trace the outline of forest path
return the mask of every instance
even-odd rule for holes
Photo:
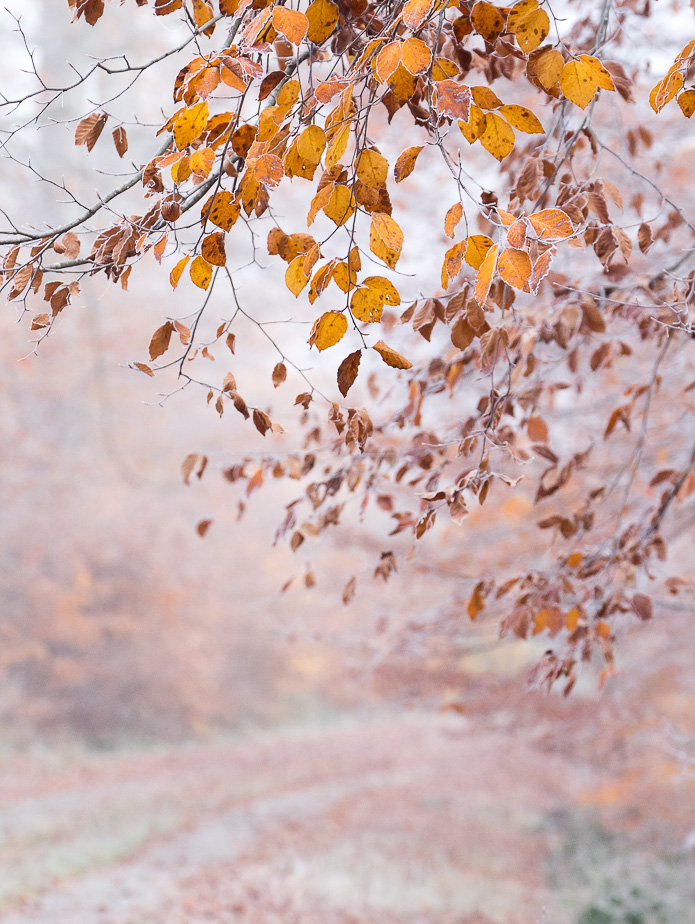
[[[695,924],[695,727],[695,679],[691,665],[693,623],[689,609],[674,609],[649,632],[634,632],[623,650],[623,668],[600,697],[591,683],[568,698],[524,692],[521,678],[472,681],[460,712],[385,711],[308,727],[254,733],[231,740],[143,752],[17,756],[0,761],[0,924],[429,924],[574,924],[593,908],[616,910],[610,921],[641,920],[663,924]]]
[[[311,921],[312,909],[336,920],[390,919],[449,920],[448,915],[483,911],[494,920],[534,920],[546,899],[543,859],[548,850],[548,820],[567,812],[567,788],[579,793],[600,780],[598,770],[537,748],[537,739],[511,734],[499,715],[486,723],[450,715],[403,715],[319,730],[284,733],[267,738],[133,758],[102,758],[74,778],[61,774],[19,799],[0,800],[0,880],[6,909],[1,924],[87,924],[130,924],[183,921],[272,920],[279,907],[299,903]],[[215,913],[200,911],[213,902]]]

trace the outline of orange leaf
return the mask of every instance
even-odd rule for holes
[[[225,231],[229,231],[236,221],[240,213],[240,205],[234,201],[233,195],[225,189],[217,193],[205,204],[201,210],[201,217],[205,220],[209,220],[215,225]]]
[[[505,282],[514,287],[521,290],[528,290],[528,280],[531,274],[532,268],[531,262],[527,251],[512,248],[508,248],[503,250],[499,257],[498,268],[500,276]]]
[[[388,80],[396,71],[401,63],[401,51],[402,47],[400,42],[390,42],[382,48],[377,56],[375,64],[376,73],[379,80],[382,83]]]
[[[475,31],[491,43],[495,41],[505,28],[505,18],[499,8],[482,0],[478,0],[473,7],[471,13],[471,22]]]
[[[384,341],[380,340],[372,347],[381,357],[386,364],[397,369],[408,369],[412,367],[412,363],[387,345]]]
[[[475,297],[481,307],[485,305],[489,291],[497,266],[499,245],[493,245],[489,249],[479,268],[475,283]]]
[[[399,156],[394,167],[394,176],[396,183],[400,183],[413,172],[417,158],[423,149],[423,145],[410,147],[404,150]]]
[[[471,92],[469,87],[452,79],[440,80],[434,84],[434,105],[440,115],[460,119],[467,123],[469,118],[471,102]]]
[[[413,75],[417,75],[426,71],[430,66],[432,59],[432,54],[430,48],[421,40],[412,36],[403,43],[401,51],[401,58],[403,66]]]
[[[529,216],[529,220],[534,229],[539,240],[546,241],[561,240],[570,237],[574,232],[574,228],[568,215],[562,209],[546,209]]]
[[[298,45],[303,41],[307,34],[309,27],[309,21],[304,13],[290,9],[284,6],[277,6],[273,8],[272,19],[274,28],[281,33],[294,45]]]
[[[444,289],[448,289],[449,281],[454,278],[460,273],[466,249],[466,241],[457,243],[453,246],[445,253],[441,276],[442,286]]]
[[[413,31],[417,30],[425,20],[434,0],[408,0],[404,7],[402,17],[404,23]]]
[[[170,274],[170,280],[172,288],[176,288],[179,282],[184,269],[190,260],[190,256],[185,256],[177,262]]]
[[[452,239],[454,237],[455,229],[462,217],[463,213],[463,207],[461,202],[455,202],[446,213],[444,226],[445,234]]]
[[[686,118],[691,118],[691,117],[695,111],[695,90],[690,89],[682,93],[678,97],[677,102],[683,113]]]
[[[207,178],[211,172],[215,157],[215,151],[211,148],[207,147],[199,150],[190,156],[189,164],[192,172],[203,177]]]
[[[533,270],[529,279],[529,289],[535,296],[538,292],[542,281],[548,274],[552,259],[556,252],[554,247],[551,247],[538,257],[533,266]]]
[[[224,266],[226,263],[226,259],[224,233],[222,231],[209,234],[203,239],[201,250],[202,256],[211,264],[217,266]]]
[[[399,254],[403,244],[403,233],[400,227],[390,215],[380,212],[373,212],[371,216],[372,220],[372,227],[374,231],[383,242],[387,248]]]

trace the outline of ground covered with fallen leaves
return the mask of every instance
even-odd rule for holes
[[[4,757],[0,778],[0,924],[224,924],[228,922],[330,924],[527,924],[645,924],[695,921],[695,687],[691,667],[693,623],[686,605],[665,610],[660,626],[639,627],[624,640],[623,666],[600,696],[590,684],[569,699],[524,691],[523,677],[473,671],[454,708],[439,711],[375,708],[356,716],[333,715],[309,726],[247,732],[232,739],[153,750],[101,753],[54,749]]]

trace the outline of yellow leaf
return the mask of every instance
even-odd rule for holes
[[[431,80],[435,82],[455,77],[461,73],[460,69],[454,62],[447,58],[436,58],[432,67],[431,76]]]
[[[388,78],[387,83],[396,96],[403,100],[409,99],[415,92],[417,85],[417,77],[414,76],[401,64],[392,75]]]
[[[381,186],[386,180],[388,173],[388,162],[382,154],[374,149],[368,149],[361,152],[357,161],[356,168],[357,177],[366,185],[370,187],[377,188]]]
[[[544,129],[540,121],[531,110],[519,105],[502,105],[497,111],[515,128],[526,133],[544,133]]]
[[[190,156],[190,166],[192,173],[208,178],[215,160],[215,153],[212,148],[207,147],[197,151]]]
[[[565,63],[562,55],[557,49],[552,49],[542,54],[536,63],[536,74],[541,85],[547,90],[554,86],[560,79]]]
[[[367,288],[359,288],[353,292],[351,303],[351,310],[354,317],[358,320],[367,323],[376,322],[380,321],[383,310],[383,302],[378,293],[371,289]]]
[[[334,30],[339,18],[338,7],[329,0],[313,0],[305,12],[309,25],[307,36],[308,41],[320,45]]]
[[[695,111],[695,90],[687,90],[678,97],[677,101],[680,108],[686,118],[690,118]]]
[[[474,102],[479,108],[489,110],[496,109],[502,105],[502,101],[497,96],[489,87],[482,86],[471,87],[471,94]]]
[[[580,55],[580,59],[596,82],[598,87],[610,91],[615,91],[613,79],[608,71],[597,57],[589,55]]]
[[[512,151],[515,141],[514,133],[511,127],[499,116],[493,112],[488,112],[484,117],[484,127],[480,137],[480,141],[483,147],[497,159],[501,161]]]
[[[493,245],[493,241],[488,237],[484,235],[472,235],[467,240],[467,246],[464,259],[466,263],[474,269],[479,269],[488,252]]]
[[[171,172],[172,180],[178,185],[182,184],[185,180],[189,178],[192,172],[191,165],[191,158],[185,155],[182,159],[172,165]]]
[[[408,369],[412,367],[412,363],[404,357],[387,345],[384,341],[380,340],[372,347],[381,357],[386,364],[397,369]]]
[[[401,299],[398,291],[391,281],[381,276],[371,276],[364,279],[362,284],[373,291],[378,295],[382,302],[395,306],[400,305]]]
[[[320,352],[334,345],[340,341],[346,332],[348,327],[347,319],[343,313],[335,311],[331,311],[325,313],[317,319],[314,325],[308,342],[310,346],[315,345]]]
[[[528,290],[528,280],[531,274],[532,267],[529,255],[525,251],[512,248],[506,248],[500,255],[498,265],[499,274],[506,283],[520,290]]]
[[[170,281],[172,288],[176,288],[180,280],[182,273],[190,260],[190,256],[185,256],[177,262],[170,274]]]
[[[471,105],[468,123],[458,119],[458,125],[463,135],[470,144],[472,144],[479,139],[485,127],[485,115],[481,109],[476,105]]]
[[[394,175],[396,183],[399,183],[410,175],[413,171],[417,159],[424,146],[414,146],[406,149],[399,156],[394,167]]]
[[[356,274],[354,270],[349,267],[347,263],[341,261],[334,266],[332,272],[332,277],[338,286],[343,292],[347,293],[356,285]]]
[[[348,143],[351,128],[351,124],[347,122],[339,128],[337,132],[332,138],[326,152],[325,161],[326,168],[330,169],[337,164],[345,151]]]
[[[314,125],[310,125],[297,137],[296,148],[298,155],[304,160],[314,164],[318,164],[325,149],[326,145],[326,135],[324,131],[320,126]]]
[[[586,108],[593,98],[598,87],[598,83],[593,74],[581,61],[571,61],[564,66],[560,81],[560,85],[563,95],[569,100],[582,109]]]
[[[289,111],[295,104],[298,100],[301,88],[298,80],[292,79],[283,85],[278,94],[276,100],[278,108],[285,113]]]
[[[208,288],[210,284],[212,276],[212,267],[208,261],[201,256],[196,256],[191,265],[190,272],[190,278],[195,285],[204,290]]]
[[[182,150],[198,138],[206,127],[208,119],[208,101],[202,101],[184,110],[175,121],[173,128],[174,138],[178,149]]]
[[[371,252],[385,263],[389,268],[394,269],[401,253],[388,248],[375,231],[373,224],[370,228],[370,248]]]
[[[403,233],[400,227],[390,215],[380,212],[372,212],[372,227],[374,231],[384,243],[388,249],[400,253],[403,243]]]
[[[346,223],[352,215],[355,209],[355,202],[350,190],[347,186],[341,184],[335,186],[330,193],[328,201],[323,210],[327,217],[331,219],[336,225],[340,226]]]
[[[318,165],[318,161],[312,162],[306,160],[299,155],[297,143],[295,140],[290,146],[286,152],[284,158],[284,167],[285,175],[291,178],[297,176],[305,179],[312,180]],[[316,153],[312,149],[312,156]]]
[[[309,282],[310,276],[304,274],[304,264],[305,258],[303,254],[294,258],[290,263],[285,274],[285,283],[288,288],[297,298]]]
[[[550,30],[549,16],[544,10],[539,9],[536,0],[522,0],[510,9],[507,21],[507,30],[514,34],[521,50],[527,53],[540,46],[548,35]]]

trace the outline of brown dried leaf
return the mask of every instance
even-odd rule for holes
[[[168,321],[157,329],[153,335],[149,347],[150,360],[154,360],[165,353],[169,347],[172,334],[175,330],[174,325],[171,321]]]
[[[340,391],[344,398],[353,384],[357,377],[361,358],[361,350],[357,350],[346,357],[341,363],[338,369],[337,376],[337,382]]]

